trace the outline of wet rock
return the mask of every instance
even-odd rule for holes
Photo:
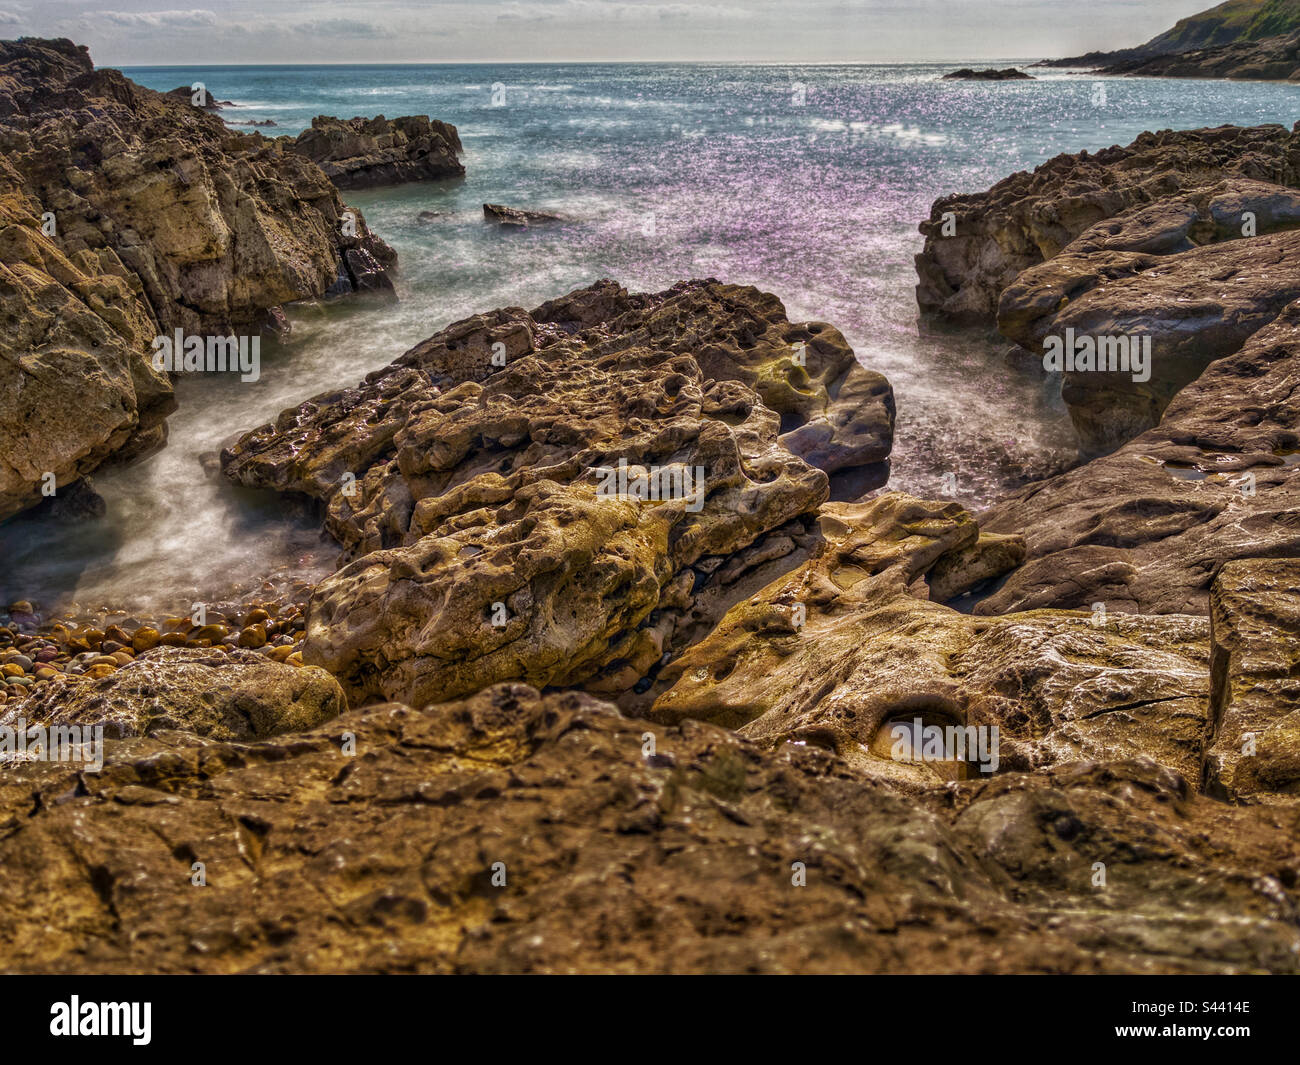
[[[316,668],[297,669],[275,663],[252,651],[229,652],[159,647],[123,664],[111,658],[91,658],[85,676],[56,676],[25,701],[7,709],[0,724],[11,724],[20,717],[30,724],[103,726],[107,735],[118,737],[151,735],[163,730],[181,730],[219,739],[247,739],[313,727],[339,714],[346,706],[340,687],[327,673]]]
[[[483,204],[484,219],[489,222],[493,222],[505,228],[528,228],[567,221],[563,216],[551,213],[492,204]]]
[[[456,127],[424,116],[406,116],[388,120],[382,115],[371,119],[355,118],[344,120],[328,116],[317,116],[309,129],[294,138],[284,137],[279,142],[286,150],[314,161],[339,189],[369,188],[463,176],[465,171],[458,158],[462,148]]]
[[[41,512],[54,521],[65,524],[77,524],[102,518],[107,513],[107,505],[103,497],[99,495],[88,478],[83,478],[61,489],[50,499]]]
[[[1295,516],[1300,510],[1300,395],[1300,301],[1296,301],[1250,339],[1239,353],[1217,360],[1172,400],[1158,425],[1112,453],[1059,476],[1031,486],[988,509],[980,518],[986,532],[1023,535],[1028,559],[974,609],[989,615],[1049,606],[1088,609],[1097,602],[1113,612],[1208,614],[1211,583],[1223,564],[1235,559],[1300,555],[1300,535]]]

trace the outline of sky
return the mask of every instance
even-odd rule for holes
[[[1212,0],[693,0],[299,0],[211,0],[199,8],[165,7],[166,0],[0,0],[0,37],[62,36],[90,46],[93,59],[101,66],[330,62],[455,62],[603,60],[830,62],[949,61],[1063,56],[1136,45],[1169,28],[1177,19],[1212,5]]]

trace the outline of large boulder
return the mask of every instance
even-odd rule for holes
[[[302,156],[317,164],[329,179],[340,189],[368,188],[464,176],[465,170],[458,158],[462,148],[456,127],[423,115],[398,117],[390,120],[381,115],[373,118],[340,119],[328,116],[316,116],[309,128],[295,138],[283,137],[278,141],[287,152]]]
[[[0,227],[0,313],[8,325],[0,334],[0,435],[5,459],[0,464],[0,520],[43,501],[51,488],[66,490],[110,458],[143,453],[165,439],[165,419],[175,406],[168,375],[153,368],[146,353],[157,329],[141,297],[139,279],[126,268],[112,249],[82,250],[69,257],[41,230],[40,205],[17,189],[16,177],[6,162],[0,163]]]
[[[720,728],[693,721],[670,727],[624,717],[591,696],[508,685],[424,710],[386,704],[353,711],[310,732],[253,742],[221,742],[177,735],[109,743],[103,772],[49,762],[0,769],[0,956],[13,972],[773,972],[1297,973],[1300,937],[1295,924],[1297,861],[1275,807],[1227,807],[1188,791],[1177,775],[1146,759],[1069,763],[1050,770],[953,783],[904,797],[817,747],[787,745],[772,751]]]
[[[252,651],[159,647],[142,654],[108,676],[93,678],[62,673],[19,704],[7,706],[0,725],[13,726],[21,719],[29,725],[103,727],[108,737],[150,736],[162,730],[179,730],[219,740],[243,740],[309,729],[335,717],[347,707],[339,684],[322,669],[281,664]]]
[[[655,295],[635,295],[604,281],[533,310],[507,309],[469,319],[424,342],[353,390],[318,397],[242,438],[222,454],[224,473],[241,484],[307,494],[325,502],[328,526],[355,560],[319,586],[313,596],[304,658],[338,673],[354,701],[383,698],[420,702],[466,694],[498,681],[583,685],[605,693],[644,692],[657,668],[740,596],[797,562],[809,535],[810,515],[831,490],[827,474],[875,472],[887,456],[892,433],[893,399],[884,379],[861,368],[839,332],[821,323],[790,324],[778,300],[752,289],[695,281]]]

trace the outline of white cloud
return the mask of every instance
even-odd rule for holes
[[[101,21],[129,29],[184,29],[215,26],[218,22],[217,14],[207,8],[186,10],[170,10],[147,12],[100,11],[87,13],[84,17],[89,21]]]
[[[497,15],[499,21],[526,21],[533,22],[567,20],[618,20],[652,19],[666,21],[698,20],[703,21],[745,19],[751,18],[754,13],[744,8],[707,3],[695,4],[680,2],[654,3],[631,3],[614,0],[560,0],[553,2],[515,2],[507,4]]]
[[[395,36],[395,32],[391,29],[362,21],[344,18],[329,18],[308,21],[275,28],[296,34],[315,36],[326,36],[359,39],[388,38]]]

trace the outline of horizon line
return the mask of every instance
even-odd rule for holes
[[[271,63],[253,61],[230,63],[183,63],[153,64],[122,62],[94,63],[96,69],[127,67],[137,69],[192,69],[198,67],[228,68],[245,67],[293,68],[327,66],[376,67],[485,66],[515,65],[526,66],[577,65],[696,65],[777,66],[878,66],[923,65],[937,66],[1000,62],[1020,66],[1056,58],[1039,56],[1016,59],[977,59],[943,60],[936,59],[852,60],[753,60],[731,59],[578,59],[532,60],[505,59],[460,61],[442,60],[387,62],[358,62],[337,60],[313,62]]]

